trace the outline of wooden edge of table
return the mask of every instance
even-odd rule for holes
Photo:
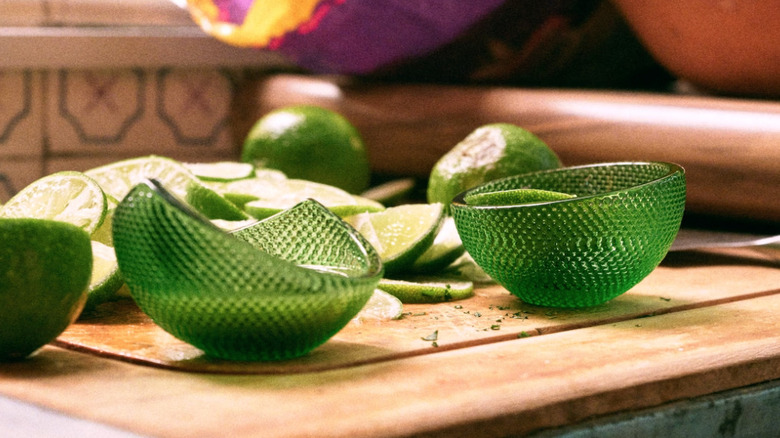
[[[415,434],[453,436],[519,434],[566,425],[595,416],[636,409],[780,378],[780,334],[776,328],[776,316],[780,310],[780,292],[768,295],[701,308],[546,335],[453,350],[345,369],[283,376],[231,376],[172,372],[113,361],[48,346],[28,362],[2,366],[0,393],[94,421],[152,436],[217,435],[229,428],[232,436],[399,436]]]

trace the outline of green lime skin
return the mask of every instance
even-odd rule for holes
[[[297,105],[278,109],[270,112],[258,120],[248,134],[243,145],[241,161],[252,163],[256,166],[280,170],[290,178],[309,180],[335,186],[352,193],[358,193],[366,189],[370,182],[370,167],[364,143],[358,131],[346,118],[335,112],[321,107],[309,105]]]
[[[492,180],[534,171],[558,168],[563,165],[556,153],[540,139],[526,129],[507,123],[496,123],[482,126],[476,129],[437,161],[430,174],[427,192],[427,198],[430,203],[438,202],[448,205],[455,196],[461,192]]]
[[[68,223],[43,219],[21,218],[2,218],[0,222],[0,361],[11,361],[24,359],[44,345],[52,341],[77,319],[85,305],[92,266],[92,253],[89,235],[83,229]]]

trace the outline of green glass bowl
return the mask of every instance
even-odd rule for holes
[[[625,162],[596,164],[529,173],[490,182],[457,195],[451,205],[451,211],[465,248],[479,265],[496,281],[525,302],[536,305],[575,308],[601,304],[627,291],[654,270],[666,255],[679,229],[685,205],[686,189],[684,170],[676,164],[659,162]],[[577,197],[562,200],[507,206],[469,206],[464,201],[465,195],[522,188],[529,188],[569,193]]]
[[[383,267],[375,249],[354,230],[316,201],[310,200],[232,234],[225,233],[167,192],[158,182],[151,180],[135,186],[117,207],[113,218],[113,236],[118,263],[132,296],[142,310],[156,323],[174,336],[203,350],[207,355],[228,360],[281,360],[303,355],[325,342],[347,324],[367,302],[383,274]]]

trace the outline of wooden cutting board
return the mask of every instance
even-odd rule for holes
[[[297,359],[277,362],[235,362],[219,360],[205,356],[202,351],[173,337],[158,327],[129,299],[104,304],[74,324],[54,342],[58,346],[134,363],[183,371],[234,374],[291,374],[345,368],[456,349],[615,323],[655,315],[677,312],[780,293],[780,270],[776,262],[750,250],[732,251],[726,255],[715,251],[704,254],[688,252],[670,253],[660,267],[627,293],[605,304],[585,309],[555,309],[524,304],[498,285],[480,285],[472,298],[439,304],[404,305],[404,318],[388,321],[354,320],[329,341],[306,356]],[[741,286],[749,276],[750,288]]]

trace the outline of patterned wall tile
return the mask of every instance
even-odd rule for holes
[[[131,69],[101,70],[63,70],[56,73],[56,80],[50,80],[48,86],[48,123],[46,131],[53,156],[80,154],[98,155],[136,155],[153,153],[175,157],[197,154],[234,156],[236,149],[228,123],[234,86],[230,74],[214,69],[169,69],[153,70]]]
[[[43,166],[43,160],[36,158],[23,158],[12,157],[8,158],[0,158],[0,203],[6,202],[12,195],[44,175]]]
[[[7,156],[41,156],[43,150],[42,129],[41,131],[43,102],[42,91],[42,83],[45,73],[23,70],[0,70],[0,125],[0,157]]]

